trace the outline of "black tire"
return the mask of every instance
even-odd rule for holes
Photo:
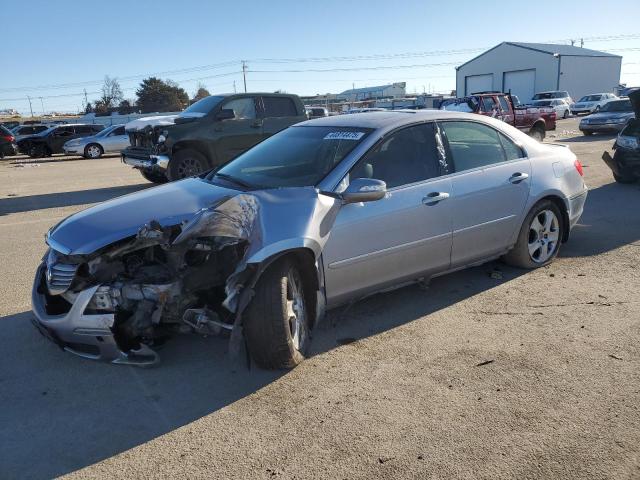
[[[584,130],[582,131],[583,135],[588,136],[593,135],[594,131]]]
[[[569,116],[569,110],[567,110],[569,109],[565,110],[563,115],[563,119],[567,119]]]
[[[545,136],[545,132],[542,128],[535,126],[537,127],[534,127],[530,130],[529,135],[533,138],[541,142],[544,140]]]
[[[144,170],[140,170],[141,175],[147,180],[153,183],[162,184],[168,182],[167,176],[163,173]]]
[[[292,369],[305,359],[305,352],[310,342],[309,325],[312,323],[308,317],[310,311],[302,276],[295,262],[286,257],[277,261],[264,272],[255,287],[255,294],[244,314],[244,330],[250,355],[259,366],[270,369]],[[294,343],[293,326],[296,317],[289,317],[288,311],[299,313],[295,306],[288,308],[289,297],[291,296],[290,281],[292,277],[297,279],[297,284],[301,286],[302,304],[304,309],[302,334],[298,339],[298,349]]]
[[[206,157],[197,151],[192,149],[185,149],[177,152],[170,160],[167,172],[168,180],[174,181],[194,176],[206,171],[209,167]]]
[[[28,153],[31,158],[41,158],[45,156],[46,155],[46,151],[44,146],[42,145],[30,145]]]
[[[506,263],[513,266],[526,269],[532,269],[542,267],[552,262],[558,254],[563,236],[565,227],[563,219],[560,210],[556,204],[549,200],[542,200],[533,206],[522,225],[515,246],[502,258]],[[539,223],[543,223],[541,219],[543,212],[551,211],[555,216],[557,223],[554,232],[557,238],[554,242],[547,240],[544,245],[539,246],[540,250],[536,250],[533,255],[539,252],[539,257],[538,261],[534,260],[530,251],[529,246],[535,244],[537,239],[544,241],[548,238],[536,232],[535,239],[531,237],[532,227],[532,223],[537,219]],[[542,249],[546,247],[546,251]]]
[[[84,158],[91,159],[97,159],[102,156],[104,152],[103,148],[99,144],[95,143],[91,143],[86,146],[84,150]]]
[[[631,184],[636,182],[636,177],[627,173],[623,173],[620,175],[617,174],[612,172],[614,178],[617,183],[626,184]]]

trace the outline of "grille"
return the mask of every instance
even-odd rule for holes
[[[47,260],[47,265],[45,277],[48,289],[51,295],[58,295],[65,292],[71,285],[74,279],[78,266],[77,264],[61,263],[60,264],[58,256],[54,250],[51,250]]]

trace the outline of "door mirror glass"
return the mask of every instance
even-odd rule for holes
[[[235,117],[235,113],[233,109],[222,109],[216,116],[217,120],[225,120],[234,119]]]
[[[367,178],[358,178],[351,181],[347,188],[341,193],[341,197],[345,204],[352,203],[376,201],[385,197],[386,193],[386,186],[385,182],[380,180]]]

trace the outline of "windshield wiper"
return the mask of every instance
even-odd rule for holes
[[[212,176],[214,177],[218,177],[240,186],[247,189],[255,189],[255,186],[250,184],[230,175],[222,173],[216,173]]]

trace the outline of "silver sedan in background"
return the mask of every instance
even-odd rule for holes
[[[69,141],[64,144],[63,148],[65,155],[81,155],[87,158],[95,159],[99,158],[105,153],[114,153],[119,152],[129,146],[129,137],[126,133],[124,125],[112,125],[104,129],[97,134],[92,136],[74,139]]]
[[[587,194],[581,164],[568,147],[542,144],[502,121],[479,115],[434,110],[377,112],[329,117],[303,122],[281,131],[208,174],[144,190],[99,204],[59,222],[47,235],[48,252],[35,277],[32,299],[37,329],[67,351],[84,357],[116,363],[146,365],[158,362],[155,346],[170,334],[189,331],[205,336],[227,330],[234,352],[244,343],[255,362],[266,368],[292,368],[304,359],[311,340],[310,332],[324,311],[381,291],[503,257],[507,263],[527,270],[550,264],[581,215]]]

